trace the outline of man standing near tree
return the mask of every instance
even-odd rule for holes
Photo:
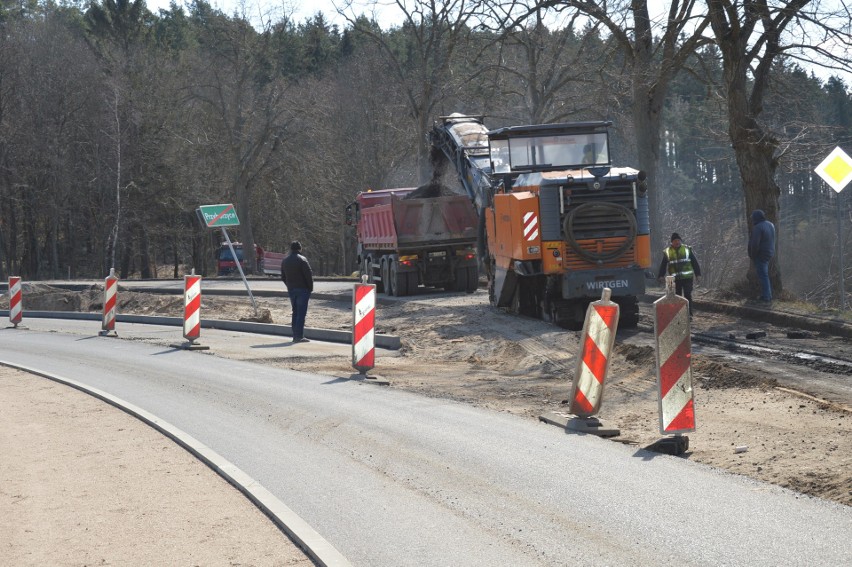
[[[748,246],[748,255],[754,264],[761,289],[761,295],[757,300],[769,304],[772,300],[772,293],[769,275],[769,263],[774,255],[775,247],[775,226],[766,219],[764,211],[757,209],[752,212],[751,219],[753,227],[750,236]]]
[[[692,315],[692,293],[695,280],[701,275],[700,266],[692,248],[683,243],[678,233],[672,233],[670,240],[670,245],[663,252],[663,256],[658,273],[658,279],[663,283],[666,273],[675,277],[675,292],[687,299],[689,303],[689,314]]]
[[[310,342],[304,335],[304,328],[309,299],[313,289],[313,281],[311,268],[306,257],[301,254],[302,247],[299,241],[293,241],[290,246],[290,253],[283,259],[281,267],[281,278],[287,288],[292,308],[291,325],[293,336],[292,343]]]

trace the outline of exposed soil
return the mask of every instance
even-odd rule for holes
[[[796,364],[772,354],[748,356],[710,347],[698,347],[694,341],[692,363],[697,429],[689,434],[689,450],[682,457],[822,498],[852,506],[852,399],[849,395],[849,370],[832,366]],[[548,412],[566,412],[579,349],[579,333],[562,330],[542,322],[505,313],[490,306],[483,289],[473,294],[424,294],[410,298],[379,303],[376,320],[377,332],[401,337],[401,357],[379,357],[373,373],[389,379],[391,387],[454,400],[535,419]],[[650,332],[619,330],[598,418],[607,427],[621,430],[613,441],[648,448],[661,439],[653,336]],[[718,337],[743,336],[757,329],[768,334],[754,343],[773,347],[788,342],[786,331],[765,323],[697,309],[691,331]],[[100,311],[103,291],[67,292],[35,285],[27,291],[27,309]],[[182,297],[125,292],[120,293],[119,313],[182,315]],[[351,301],[313,300],[309,307],[307,327],[348,330],[351,326]],[[258,362],[336,376],[350,376],[353,371],[348,357],[277,358]],[[203,295],[202,309],[204,318],[254,318],[246,298]],[[852,360],[850,341],[808,331],[802,348],[836,351]],[[289,325],[289,304],[281,299],[257,298],[264,321]],[[640,327],[652,325],[645,306]],[[837,389],[822,390],[826,383],[839,384]],[[773,309],[794,308],[777,304]]]
[[[311,567],[315,566],[264,514],[221,477],[168,438],[120,410],[72,388],[10,368],[0,367],[0,445],[3,451],[0,470],[0,565],[20,567],[117,565],[203,565],[207,567],[260,566]]]

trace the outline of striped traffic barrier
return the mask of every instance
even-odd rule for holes
[[[618,304],[611,301],[611,289],[603,288],[601,300],[589,303],[580,342],[581,348],[571,389],[569,414],[558,412],[547,412],[540,416],[540,420],[575,432],[591,434],[603,437],[612,437],[620,435],[619,429],[606,427],[594,416],[600,409],[602,401],[604,384],[608,372],[610,356],[614,343],[620,311]]]
[[[184,313],[183,336],[189,342],[178,345],[171,345],[175,347],[192,350],[205,350],[210,347],[202,345],[195,342],[200,336],[201,324],[200,314],[201,300],[201,276],[196,275],[193,268],[191,275],[184,275]]]
[[[115,274],[114,268],[111,268],[109,276],[105,277],[104,290],[103,314],[102,321],[102,329],[99,335],[104,336],[108,335],[112,332],[115,333],[117,295],[117,278]]]
[[[9,296],[9,318],[14,327],[17,328],[18,324],[21,323],[23,310],[22,301],[22,290],[21,277],[15,276],[10,276],[8,280]]]
[[[673,454],[681,454],[688,449],[688,438],[681,433],[695,431],[695,414],[691,362],[691,345],[689,307],[689,301],[675,294],[674,276],[667,276],[666,281],[666,295],[654,303],[654,320],[655,342],[659,397],[660,431],[662,435],[675,435],[675,437],[663,440],[657,444]]]
[[[572,386],[570,412],[578,417],[590,417],[598,413],[602,400],[604,384],[608,371],[610,357],[614,344],[620,312],[618,304],[611,301],[611,290],[604,287],[601,300],[589,304],[580,341],[582,351],[578,359],[574,380]]]
[[[355,369],[365,376],[369,370],[373,369],[375,365],[375,321],[376,285],[363,283],[354,285],[353,300],[352,364]]]

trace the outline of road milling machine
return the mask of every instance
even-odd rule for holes
[[[629,328],[638,325],[638,296],[645,293],[645,272],[651,265],[648,189],[644,172],[628,167],[612,166],[609,139],[610,121],[566,123],[506,127],[488,131],[481,116],[449,115],[436,120],[429,134],[433,163],[439,171],[450,161],[479,216],[478,252],[487,278],[491,304],[522,315],[540,318],[570,329],[581,329],[589,302],[600,299],[603,287],[612,289],[612,299],[620,305],[620,327]]]

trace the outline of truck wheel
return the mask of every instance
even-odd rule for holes
[[[619,304],[620,313],[619,316],[619,328],[637,328],[639,321],[639,311],[638,298],[633,296],[615,298],[614,301]]]
[[[407,277],[407,286],[406,295],[415,295],[417,291],[419,285],[418,276],[418,272],[409,272],[405,274]]]
[[[392,260],[382,261],[381,275],[384,285],[386,295],[397,295],[397,287],[394,280],[391,275],[391,266]]]
[[[447,288],[448,290],[453,291],[464,291],[467,289],[468,281],[468,269],[465,267],[457,267],[455,271],[454,277],[454,281]]]
[[[384,286],[381,278],[376,276],[374,269],[373,261],[371,257],[368,257],[366,261],[367,263],[366,268],[366,272],[368,275],[368,283],[376,284],[376,292],[381,294],[384,290]]]
[[[394,296],[403,296],[408,295],[408,273],[399,271],[397,262],[391,262],[389,282],[390,282],[392,286]]]
[[[478,270],[476,266],[469,266],[466,268],[467,276],[467,283],[465,289],[467,294],[473,293],[477,290],[479,281]]]

